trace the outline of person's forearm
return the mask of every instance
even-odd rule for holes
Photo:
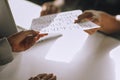
[[[117,20],[119,28],[120,26],[120,15],[116,15],[115,18]]]
[[[120,28],[120,15],[116,15],[115,17],[118,23],[117,27],[118,25]],[[120,31],[117,32],[120,34]]]
[[[12,61],[13,59],[12,50],[10,45],[7,39],[8,38],[3,38],[1,39],[0,40],[0,66],[3,65],[4,65]]]
[[[101,21],[101,27],[103,27],[99,30],[102,31],[108,34],[112,34],[115,33],[120,32],[120,21],[117,20],[116,17],[108,14],[102,14]]]
[[[117,20],[115,16],[111,19],[108,20],[109,22],[108,22],[108,25],[110,30],[114,31],[112,33],[119,33],[120,32],[120,20]],[[110,20],[110,21],[109,20]]]
[[[119,14],[118,19],[115,15],[116,25],[118,28],[117,34],[118,33],[120,33],[120,16]]]

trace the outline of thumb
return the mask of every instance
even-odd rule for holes
[[[17,35],[18,37],[17,41],[18,43],[24,40],[26,37],[31,36],[35,36],[40,33],[32,30],[27,30],[29,31],[23,31],[19,34]]]

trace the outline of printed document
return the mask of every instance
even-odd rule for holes
[[[62,12],[60,13],[44,16],[41,17],[36,19],[33,19],[31,27],[31,29],[39,31],[42,33],[61,33],[62,35],[62,37],[58,38],[51,47],[46,56],[46,59],[51,60],[65,62],[70,62],[77,52],[81,50],[84,45],[84,44],[87,39],[89,35],[89,34],[83,31],[86,29],[95,28],[99,27],[99,26],[89,21],[84,23],[74,23],[74,22],[81,13],[82,15],[82,11],[80,10],[74,10],[72,11]]]

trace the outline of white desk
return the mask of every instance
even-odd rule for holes
[[[83,49],[76,54],[70,63],[60,62],[53,61],[47,60],[45,58],[47,52],[54,41],[54,40],[47,41],[37,44],[30,49],[26,51],[20,53],[16,53],[14,61],[7,65],[1,73],[0,71],[0,80],[27,80],[32,76],[34,76],[40,73],[44,73],[45,72],[49,73],[53,73],[57,75],[57,80],[119,80],[120,78],[118,75],[119,75],[120,71],[119,66],[120,68],[120,65],[115,66],[114,60],[116,60],[116,63],[120,63],[120,58],[119,60],[120,55],[120,51],[117,50],[117,52],[113,54],[112,52],[112,57],[113,59],[110,58],[110,54],[111,50],[115,49],[120,43],[120,41],[117,40],[109,37],[105,37],[104,35],[97,33],[96,33],[88,38],[84,46],[83,45]],[[116,50],[112,51],[115,52],[115,51]],[[118,57],[115,57],[116,56]]]
[[[31,76],[35,76],[38,74],[46,72],[49,73],[53,73],[57,75],[57,80],[120,80],[120,58],[119,60],[120,54],[120,46],[119,48],[120,41],[117,40],[109,37],[107,37],[99,33],[97,33],[89,37],[84,45],[82,50],[81,50],[75,55],[70,63],[60,62],[52,61],[44,59],[47,53],[47,52],[54,42],[54,40],[47,41],[37,44],[28,50],[23,52],[17,53],[15,55],[15,59],[3,69],[0,73],[0,80],[28,80]],[[26,23],[21,23],[24,25],[26,25]]]

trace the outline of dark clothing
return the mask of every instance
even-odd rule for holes
[[[120,0],[100,0],[98,1],[96,0],[96,2],[94,8],[94,9],[99,10],[101,10],[113,15],[115,15],[120,14]]]
[[[104,11],[108,13],[113,15],[120,14],[120,0],[65,0],[65,7],[64,5],[62,9],[63,11],[70,10],[80,9],[84,11],[85,10],[93,9],[98,10]],[[27,1],[31,1],[40,5],[41,5],[46,2],[53,1],[55,0],[29,0]]]
[[[75,7],[71,9],[80,9],[84,11],[85,10],[93,9],[98,10],[104,11],[110,14],[115,15],[120,14],[120,0],[75,0],[73,3],[73,0],[65,0],[67,4],[66,5],[68,8],[72,6],[73,6]]]
[[[53,0],[26,0],[29,1],[33,2],[39,5],[41,5],[46,2],[55,1]]]

